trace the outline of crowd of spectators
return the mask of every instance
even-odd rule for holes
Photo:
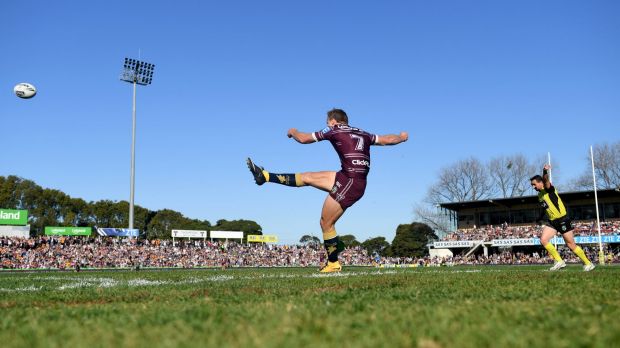
[[[199,267],[284,267],[288,266],[317,267],[324,263],[325,253],[322,246],[261,244],[242,244],[234,242],[206,242],[203,246],[203,241],[177,242],[175,246],[171,241],[152,240],[120,239],[109,237],[86,238],[80,237],[41,237],[25,239],[24,238],[0,238],[0,267],[14,269],[73,269],[77,268],[154,267],[192,268]],[[364,266],[372,264],[372,259],[362,247],[348,248],[340,254],[340,259],[343,264]]]
[[[214,242],[198,240],[177,242],[174,246],[170,240],[138,240],[131,238],[98,237],[94,238],[76,237],[41,236],[27,239],[22,238],[0,237],[0,269],[68,269],[91,268],[130,268],[153,267],[163,268],[232,267],[318,267],[326,262],[324,248],[319,245],[281,245],[254,243],[250,244],[242,244],[234,242]],[[371,255],[360,246],[345,249],[340,255],[341,262],[346,266],[397,265],[432,266],[445,265],[522,264],[539,264],[551,262],[544,251],[524,253],[507,249],[490,249],[495,253],[488,256],[477,254],[466,257],[458,255],[446,258],[382,257]],[[490,240],[498,238],[525,238],[539,236],[539,231],[534,227],[489,226],[483,228],[455,232],[449,240]],[[620,230],[620,221],[605,223],[601,226],[605,234],[617,234]],[[592,224],[577,224],[578,235],[592,235]],[[568,262],[578,262],[576,256],[562,245],[559,250]],[[620,253],[607,249],[605,254],[610,262],[620,262]],[[585,245],[584,249],[592,261],[598,259],[598,250]]]
[[[461,229],[445,236],[441,241],[456,241],[465,240],[488,241],[495,239],[535,238],[540,237],[542,230],[542,226],[511,226],[507,224],[496,226],[491,225],[480,227],[476,227],[469,229]],[[589,222],[575,222],[574,236],[598,236],[598,227],[595,223]],[[620,221],[611,221],[609,222],[601,222],[601,235],[616,235],[620,234]]]
[[[382,265],[410,267],[412,265],[420,267],[448,266],[467,265],[525,265],[552,264],[553,261],[544,250],[528,252],[513,251],[505,248],[487,256],[480,254],[475,254],[470,256],[456,255],[448,257],[401,258],[382,258]],[[559,246],[558,251],[564,260],[568,263],[582,264],[576,255],[565,246]],[[620,262],[620,250],[614,250],[605,246],[604,251],[605,263],[616,263]],[[586,247],[582,247],[589,259],[598,262],[599,256],[597,247]]]

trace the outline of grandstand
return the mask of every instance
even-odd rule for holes
[[[27,238],[13,237],[0,237],[0,269],[11,270],[52,270],[166,268],[228,268],[251,267],[318,267],[325,262],[325,254],[321,246],[307,245],[244,244],[233,242],[208,242],[203,245],[201,241],[183,241],[173,244],[171,240],[139,240],[132,238],[121,239],[110,237],[90,237],[40,236]],[[540,264],[552,262],[535,242],[528,244],[528,238],[504,239],[505,244],[494,245],[498,240],[443,240],[430,245],[431,256],[421,257],[381,257],[380,264],[360,246],[347,248],[339,257],[345,266],[357,266],[406,267],[454,265],[507,264]],[[608,262],[620,262],[620,253],[617,247],[606,247]],[[613,222],[609,227],[608,238],[618,238],[620,222]],[[578,262],[573,254],[559,248],[567,262]],[[596,256],[596,248],[583,247],[590,258]]]
[[[544,255],[539,239],[541,228],[538,224],[543,212],[539,205],[537,195],[497,199],[488,199],[475,201],[446,203],[439,205],[457,229],[435,242],[428,245],[432,256],[453,260],[456,256],[467,259],[488,259],[498,255],[524,255],[530,259],[536,255]],[[598,227],[596,223],[596,213],[594,199],[594,191],[562,192],[562,198],[568,210],[569,215],[575,222],[574,233],[578,244],[592,245],[598,243]],[[618,252],[620,244],[620,192],[616,189],[598,191],[602,241],[605,245],[606,254],[611,255],[611,261]],[[563,246],[563,239],[558,236],[552,242]]]
[[[241,267],[317,267],[324,262],[325,254],[322,247],[311,245],[245,244],[233,242],[206,242],[203,246],[202,241],[180,242],[174,243],[170,240],[140,240],[133,238],[120,239],[111,237],[94,237],[39,236],[30,238],[0,237],[0,269],[50,270],[64,270],[94,268],[218,268]],[[345,249],[340,256],[342,264],[352,266],[370,266],[373,260],[360,246]]]
[[[439,205],[460,230],[474,228],[482,226],[508,224],[512,226],[519,225],[530,225],[535,223],[541,214],[537,195],[532,196],[492,199],[464,202],[444,203]],[[577,192],[562,192],[562,199],[569,211],[571,218],[576,221],[590,221],[596,218],[594,199],[594,191],[581,191]],[[617,189],[597,190],[601,221],[620,219],[620,193]]]

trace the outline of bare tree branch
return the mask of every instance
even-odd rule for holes
[[[442,213],[437,207],[431,205],[419,204],[414,205],[414,220],[420,222],[424,223],[428,225],[436,231],[441,232],[438,234],[446,234],[452,231],[453,228],[451,226],[453,225],[450,221],[448,216]]]
[[[530,187],[529,179],[538,169],[536,165],[528,162],[525,156],[520,154],[509,156],[502,156],[491,159],[487,166],[492,186],[492,193],[503,198],[515,197],[519,197],[527,194]]]
[[[612,144],[605,143],[601,145],[597,145],[593,147],[594,162],[597,185],[597,189],[614,189],[620,187],[620,141]],[[587,162],[587,168],[581,176],[571,181],[570,186],[572,190],[593,190],[593,184],[590,153],[589,150],[585,158]]]

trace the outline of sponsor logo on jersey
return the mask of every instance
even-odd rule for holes
[[[352,164],[355,165],[362,165],[367,167],[371,166],[370,165],[369,161],[365,160],[352,160]]]

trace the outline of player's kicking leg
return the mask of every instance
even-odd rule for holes
[[[294,187],[311,186],[327,192],[330,191],[334,184],[336,173],[332,171],[280,174],[267,172],[264,168],[257,165],[248,157],[247,164],[252,174],[257,185],[262,185],[267,182],[279,184]]]
[[[311,186],[330,193],[336,179],[336,172],[332,171],[310,172],[290,174],[280,174],[270,173],[254,163],[248,157],[247,164],[257,185],[262,185],[266,182],[270,182],[294,187]],[[335,230],[335,224],[345,211],[335,199],[328,195],[323,206],[320,223],[323,234],[324,243],[328,256],[328,262],[320,271],[324,273],[335,272],[341,271],[341,266],[338,260],[338,254],[344,249],[344,245],[339,239]]]

